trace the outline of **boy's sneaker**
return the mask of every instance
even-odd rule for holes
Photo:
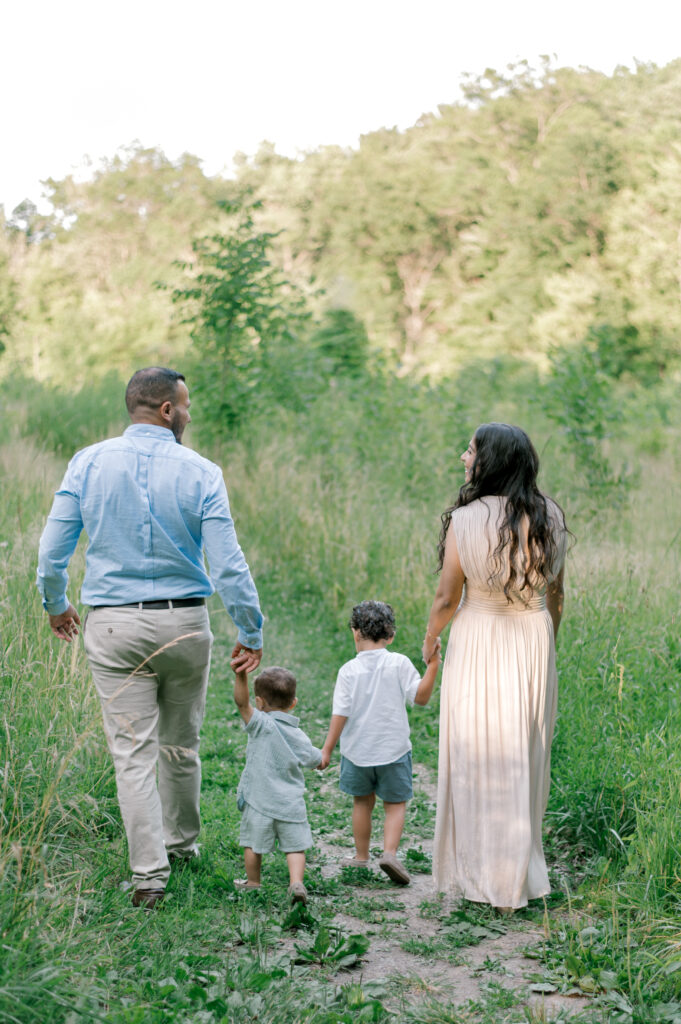
[[[307,900],[308,894],[305,885],[301,882],[297,882],[290,885],[288,889],[288,892],[291,898],[293,904],[298,903],[307,904]]]
[[[371,863],[370,859],[365,860],[348,856],[341,859],[340,863],[342,867],[349,867],[370,869]]]
[[[407,885],[410,881],[410,876],[406,869],[393,853],[384,853],[382,857],[378,860],[378,866],[394,882],[401,885]]]

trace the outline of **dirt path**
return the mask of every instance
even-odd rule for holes
[[[326,776],[318,791],[333,821],[338,812],[339,828],[317,839],[315,860],[325,878],[339,877],[346,885],[350,881],[352,897],[332,922],[348,934],[359,933],[370,938],[370,947],[357,971],[363,983],[385,981],[389,1006],[413,1004],[430,999],[472,1012],[492,1011],[494,1004],[518,1011],[519,1019],[524,1019],[523,1009],[531,1009],[539,1021],[579,1013],[588,1007],[590,999],[531,991],[542,982],[538,963],[524,952],[542,943],[544,932],[540,918],[534,923],[517,918],[501,919],[488,907],[479,907],[440,897],[434,892],[429,868],[433,840],[416,838],[431,833],[435,790],[426,770],[417,766],[416,798],[410,810],[400,855],[405,858],[413,879],[409,886],[394,886],[374,864],[371,870],[353,874],[357,869],[340,867],[340,859],[353,851],[347,846],[350,833],[348,818],[349,805],[338,793],[336,779]],[[347,973],[337,975],[338,982],[347,983]],[[423,829],[424,818],[430,817],[430,828]],[[379,836],[378,820],[374,835]]]

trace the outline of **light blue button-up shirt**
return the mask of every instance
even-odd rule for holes
[[[40,542],[37,584],[46,610],[54,616],[67,610],[68,566],[83,528],[88,536],[85,576],[81,592],[82,603],[92,605],[120,605],[139,601],[207,597],[217,590],[239,633],[239,642],[256,650],[262,646],[262,616],[255,586],[237,539],[220,467],[177,442],[171,430],[151,424],[138,423],[129,426],[121,437],[106,440],[75,453],[57,493]],[[204,552],[208,560],[210,576],[205,568]]]

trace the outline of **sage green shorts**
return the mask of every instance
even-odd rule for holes
[[[312,834],[307,820],[300,822],[292,822],[274,819],[262,814],[245,802],[242,812],[239,841],[241,846],[251,848],[254,853],[261,854],[272,853],[275,849],[275,841],[278,840],[280,850],[285,853],[301,852],[313,846]]]

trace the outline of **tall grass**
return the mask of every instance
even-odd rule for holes
[[[545,455],[545,488],[564,504],[577,542],[569,556],[565,620],[559,640],[559,720],[553,752],[553,785],[547,821],[548,842],[575,908],[571,926],[551,931],[555,955],[612,965],[621,995],[635,1008],[653,999],[681,1000],[679,897],[681,678],[678,589],[681,472],[678,411],[657,396],[648,422],[632,414],[609,444],[612,457],[632,468],[619,492],[591,487],[539,403],[525,404],[525,383],[505,387],[501,401],[482,376],[429,393],[406,387],[323,397],[301,416],[263,415],[243,437],[211,453],[224,467],[239,536],[257,581],[266,615],[267,659],[287,663],[300,675],[301,704],[319,742],[337,669],[352,653],[347,621],[352,603],[371,596],[392,602],[398,618],[397,647],[419,663],[420,642],[435,583],[433,555],[441,511],[454,498],[461,480],[458,456],[480,419],[504,418],[523,422]],[[204,745],[205,856],[200,867],[173,880],[167,912],[150,917],[133,914],[119,885],[128,878],[113,777],[82,649],[53,642],[34,587],[37,539],[66,460],[62,440],[39,430],[36,441],[15,439],[0,447],[0,521],[2,676],[0,715],[0,927],[3,949],[0,971],[0,1020],[191,1020],[199,975],[219,973],[221,1001],[246,967],[231,939],[241,925],[231,881],[240,864],[235,812],[226,800],[238,777],[243,739],[233,723],[222,647],[228,649],[230,626],[217,604],[211,616],[219,638]],[[411,716],[416,759],[435,767],[437,758],[437,700]],[[279,993],[261,1019],[294,1020],[300,1004],[293,990],[272,975]],[[87,443],[102,435],[88,404],[72,404],[73,434]],[[72,568],[71,596],[75,598],[83,562],[79,553]],[[580,930],[589,916],[599,937],[588,945]],[[163,984],[170,977],[177,990],[176,1007]],[[15,420],[30,432],[24,403]],[[243,1006],[231,1018],[248,1020]],[[270,902],[261,912],[280,913]],[[257,963],[270,963],[265,949]]]

